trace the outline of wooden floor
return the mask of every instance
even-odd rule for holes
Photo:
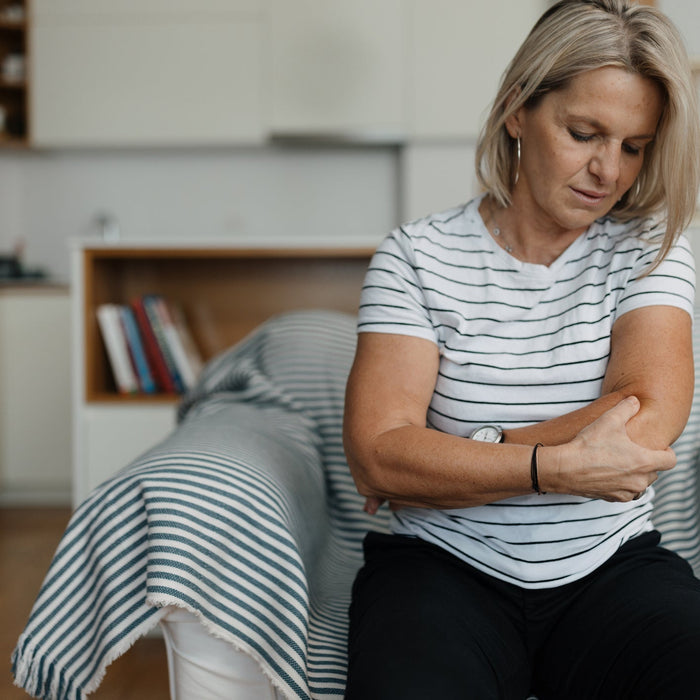
[[[0,657],[4,660],[0,677],[0,699],[5,700],[19,700],[30,697],[13,684],[9,659],[28,616],[61,535],[71,514],[68,509],[56,509],[0,508],[0,614]],[[162,639],[149,637],[138,641],[131,650],[111,665],[101,686],[90,698],[97,700],[169,700],[166,658]]]

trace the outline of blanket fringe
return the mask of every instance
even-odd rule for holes
[[[23,633],[12,655],[14,684],[27,692],[30,696],[44,700],[86,700],[87,696],[95,691],[102,682],[110,664],[129,650],[133,644],[155,627],[167,611],[158,607],[149,618],[133,629],[118,642],[103,659],[92,678],[84,686],[77,684],[77,679],[69,677],[65,670],[59,666],[51,656],[41,651],[44,646]]]
[[[40,650],[41,646],[23,633],[12,656],[14,684],[27,692],[30,696],[47,700],[84,700],[86,695],[78,688],[76,689],[71,681],[67,679],[63,670],[59,669],[54,659]]]

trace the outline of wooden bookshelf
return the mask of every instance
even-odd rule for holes
[[[103,303],[126,303],[143,294],[157,293],[181,305],[196,343],[204,358],[208,359],[231,346],[269,317],[279,312],[298,309],[321,308],[356,313],[362,281],[373,250],[367,247],[349,248],[182,248],[119,247],[82,248],[82,340],[84,356],[84,388],[86,402],[174,402],[178,397],[163,395],[121,395],[117,393],[96,317],[96,308]]]
[[[28,0],[0,0],[0,148],[23,148],[29,146],[30,136],[29,77],[30,73],[29,4]]]

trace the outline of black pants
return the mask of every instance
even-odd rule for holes
[[[415,538],[372,533],[365,539],[365,564],[356,578],[350,611],[349,662],[346,700],[457,700],[478,699],[524,700],[532,691],[542,700],[700,700],[700,583],[684,560],[658,545],[659,533],[651,532],[631,540],[594,573],[577,582],[552,589],[524,589],[487,576],[438,547]]]

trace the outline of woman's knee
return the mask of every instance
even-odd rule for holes
[[[507,603],[490,588],[482,585],[461,562],[455,564],[440,553],[434,560],[432,550],[418,545],[413,552],[410,547],[403,557],[393,551],[388,558],[370,558],[355,582],[350,614],[348,698],[452,698],[478,697],[483,698],[513,697],[506,688],[527,686],[528,666],[522,637]]]

